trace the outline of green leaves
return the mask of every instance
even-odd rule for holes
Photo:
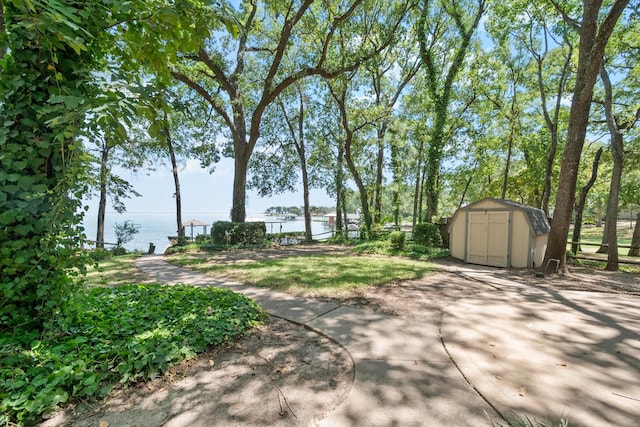
[[[4,384],[0,391],[0,423],[36,421],[44,411],[75,398],[104,396],[109,393],[114,382],[126,383],[153,378],[181,360],[191,357],[208,346],[221,344],[260,322],[263,315],[259,307],[251,300],[227,290],[212,288],[199,288],[183,285],[168,287],[157,285],[128,285],[115,288],[96,288],[76,294],[69,302],[69,314],[58,318],[56,328],[52,329],[39,341],[32,341],[33,336],[21,331],[14,334],[0,333],[0,383]]]

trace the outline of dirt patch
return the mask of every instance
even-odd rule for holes
[[[227,426],[261,425],[280,426],[311,426],[337,408],[350,390],[354,378],[353,363],[346,351],[334,342],[302,327],[281,319],[271,318],[268,324],[258,328],[249,335],[224,348],[200,354],[198,358],[172,368],[164,377],[114,392],[106,401],[90,404],[77,404],[44,423],[41,426]]]

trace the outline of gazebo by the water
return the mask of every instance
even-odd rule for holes
[[[193,241],[194,239],[194,227],[203,227],[203,234],[207,234],[207,228],[210,224],[194,219],[189,220],[189,221],[182,223],[182,227],[186,235],[186,227],[190,227],[191,240]]]

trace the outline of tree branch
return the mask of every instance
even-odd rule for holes
[[[217,102],[209,93],[207,90],[184,74],[176,70],[170,69],[171,75],[178,80],[182,82],[189,87],[195,91],[207,101],[211,106],[223,119],[227,125],[230,129],[234,129],[235,127],[232,120],[224,109]]]

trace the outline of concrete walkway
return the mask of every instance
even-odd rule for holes
[[[495,277],[489,268],[459,267],[457,272],[474,280],[488,281],[500,291],[480,294],[459,301],[447,310],[440,329],[438,324],[375,313],[322,301],[297,298],[285,293],[218,280],[166,263],[160,255],[140,257],[136,263],[139,268],[160,282],[225,287],[251,297],[270,313],[305,326],[332,338],[350,352],[355,364],[355,382],[347,398],[335,412],[321,422],[323,426],[484,426],[513,417],[512,411],[523,417],[556,420],[561,416],[568,417],[571,426],[623,426],[640,425],[640,335],[640,304],[632,297],[603,294],[545,291]]]

